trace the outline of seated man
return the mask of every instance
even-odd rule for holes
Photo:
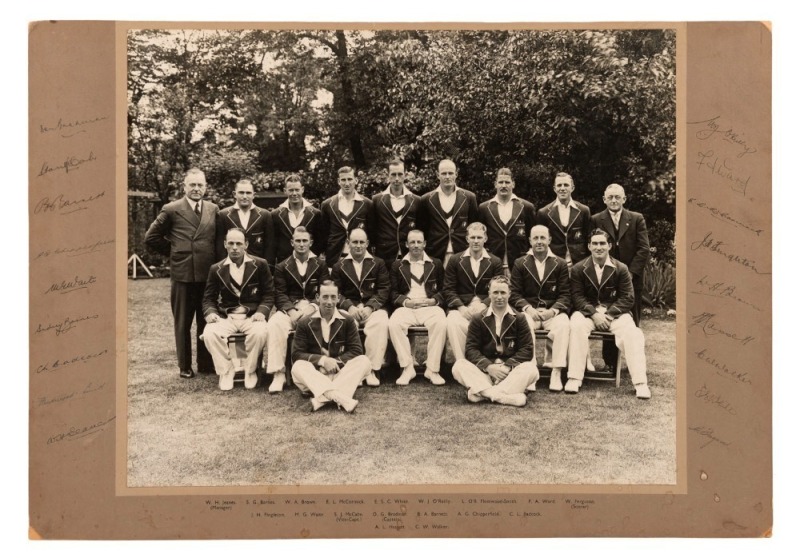
[[[407,385],[416,375],[408,334],[409,326],[423,325],[427,328],[428,334],[426,369],[424,375],[433,385],[442,385],[446,382],[439,373],[442,355],[446,341],[446,318],[442,307],[444,300],[439,290],[443,282],[444,274],[441,262],[437,259],[430,258],[425,252],[425,241],[423,231],[411,230],[407,237],[408,254],[401,260],[395,261],[392,265],[390,276],[391,286],[391,296],[395,309],[389,321],[389,334],[398,359],[399,365],[404,370],[396,382],[399,385]]]
[[[449,342],[456,360],[465,358],[465,347],[468,327],[471,319],[487,309],[489,280],[503,272],[503,264],[499,258],[488,253],[484,248],[487,238],[485,225],[476,221],[467,227],[467,237],[468,249],[451,257],[446,266],[443,292],[449,311],[447,317],[447,333]]]
[[[616,346],[623,351],[638,398],[649,399],[651,395],[647,382],[643,332],[634,324],[631,312],[635,300],[631,276],[626,265],[609,256],[610,240],[609,234],[599,228],[591,232],[588,247],[592,256],[575,264],[571,271],[571,290],[574,309],[571,319],[568,378],[564,391],[568,393],[577,393],[582,383],[589,349],[588,338],[593,330],[610,331],[614,334]]]
[[[551,238],[548,228],[538,224],[532,228],[530,234],[531,250],[515,262],[511,275],[511,305],[525,316],[532,333],[539,329],[548,331],[548,338],[552,343],[552,370],[549,387],[550,391],[561,391],[563,387],[561,378],[562,370],[566,367],[570,328],[569,314],[571,302],[569,270],[566,261],[554,255],[549,248]]]
[[[277,310],[268,322],[268,337],[266,361],[266,372],[274,377],[268,389],[270,393],[282,392],[285,382],[285,367],[288,337],[300,318],[315,313],[318,309],[315,303],[315,294],[320,283],[328,277],[327,267],[310,250],[313,240],[310,233],[301,225],[295,229],[291,242],[294,251],[291,256],[275,266],[275,302]]]
[[[510,292],[509,280],[502,274],[491,279],[489,286],[490,307],[482,314],[474,317],[470,323],[466,346],[466,358],[458,360],[453,366],[453,376],[462,385],[468,388],[467,397],[470,402],[479,402],[486,399],[496,403],[521,407],[527,404],[525,389],[534,386],[539,377],[539,372],[533,359],[533,342],[531,332],[523,315],[512,310],[508,303]]]
[[[236,332],[244,333],[247,356],[245,363],[245,387],[252,390],[257,384],[256,368],[267,339],[267,327],[266,318],[273,304],[274,296],[273,279],[266,260],[246,254],[248,245],[243,229],[233,228],[228,230],[225,241],[225,247],[228,254],[227,258],[211,266],[206,284],[202,306],[206,324],[203,334],[203,341],[212,357],[216,372],[219,376],[219,386],[221,390],[232,390],[234,381],[234,368],[229,353],[227,337]]]
[[[354,229],[349,233],[349,254],[334,265],[330,279],[340,288],[340,298],[339,307],[349,313],[363,329],[365,337],[364,345],[366,353],[373,365],[366,381],[369,386],[378,386],[380,382],[375,373],[381,370],[388,343],[388,331],[389,315],[384,308],[389,299],[390,289],[389,275],[383,260],[372,256],[367,250],[369,243],[366,232],[362,229]]]
[[[330,280],[323,280],[320,284],[317,300],[320,309],[311,315],[302,317],[297,325],[292,352],[293,365],[291,371],[294,382],[303,393],[313,393],[312,408],[315,412],[330,401],[351,414],[359,402],[352,397],[357,387],[370,372],[370,360],[363,353],[356,322],[352,317],[342,315],[337,308],[339,299],[337,286]]]

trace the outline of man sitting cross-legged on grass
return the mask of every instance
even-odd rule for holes
[[[609,234],[599,228],[591,232],[588,246],[592,256],[572,266],[571,275],[571,290],[574,309],[571,319],[568,378],[564,391],[568,393],[577,393],[582,383],[589,349],[588,337],[593,330],[610,331],[614,334],[616,346],[623,351],[638,398],[648,399],[652,396],[647,384],[644,334],[634,323],[631,313],[634,301],[634,294],[631,276],[626,265],[609,255],[610,239]]]
[[[352,397],[357,387],[371,371],[370,359],[364,355],[358,332],[358,325],[353,317],[344,315],[336,308],[339,301],[338,287],[330,280],[324,280],[320,285],[317,300],[320,309],[312,315],[301,318],[296,327],[292,355],[294,363],[292,367],[292,378],[301,391],[313,393],[312,408],[314,412],[329,402],[334,402],[348,412],[353,412],[358,402]]]
[[[309,231],[302,226],[297,226],[294,231],[291,242],[293,249],[292,255],[275,266],[275,302],[278,311],[268,321],[268,337],[266,361],[266,372],[274,376],[268,390],[271,394],[282,391],[285,381],[285,364],[289,333],[301,317],[313,314],[318,309],[315,303],[315,297],[319,284],[328,277],[327,267],[310,251],[313,240]]]
[[[444,273],[440,260],[428,256],[425,252],[426,241],[422,231],[412,229],[407,237],[408,254],[401,260],[395,261],[392,265],[390,276],[391,286],[391,298],[396,308],[389,321],[389,332],[402,372],[396,383],[400,385],[407,385],[416,375],[408,334],[409,327],[423,325],[427,328],[428,338],[425,377],[435,385],[442,385],[446,382],[439,373],[442,355],[447,337],[446,317],[442,308],[444,301],[443,295],[439,290],[443,285]]]
[[[515,312],[508,304],[510,292],[509,280],[502,275],[493,278],[489,285],[490,306],[485,312],[473,318],[469,326],[466,345],[466,359],[460,359],[453,365],[453,376],[461,384],[468,388],[467,399],[476,403],[486,399],[496,403],[522,407],[528,402],[524,391],[530,386],[534,386],[540,374],[533,359],[533,343],[531,331],[523,314]]]
[[[245,365],[245,387],[252,390],[257,384],[256,368],[267,339],[267,327],[266,318],[273,304],[274,291],[273,280],[267,261],[258,257],[248,255],[246,251],[248,246],[243,229],[232,228],[227,231],[224,245],[228,254],[227,258],[211,266],[206,284],[202,306],[206,324],[202,337],[205,345],[212,357],[219,380],[219,388],[226,391],[233,388],[234,372],[227,341],[229,335],[239,332],[246,334],[245,347],[247,354]]]

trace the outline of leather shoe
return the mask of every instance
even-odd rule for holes
[[[574,379],[568,379],[568,380],[564,388],[564,392],[572,394],[577,394],[581,385],[581,381]]]
[[[380,385],[380,382],[375,373],[375,371],[372,371],[366,378],[366,383],[367,385],[372,387],[376,387]]]
[[[651,393],[649,388],[647,384],[638,384],[634,386],[636,393],[637,398],[642,399],[651,399]]]
[[[180,377],[183,378],[188,379],[193,378],[195,377],[195,373],[193,369],[189,368],[190,369],[182,370],[180,372]]]
[[[427,379],[434,385],[444,385],[446,382],[442,376],[437,372],[432,371],[427,368],[423,376]]]
[[[396,384],[403,386],[408,385],[412,379],[416,378],[416,371],[413,366],[410,366],[405,368],[400,376],[396,381]]]

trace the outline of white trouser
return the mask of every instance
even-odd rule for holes
[[[614,335],[616,346],[623,352],[633,384],[647,384],[645,346],[644,336],[642,330],[636,327],[630,314],[625,314],[611,321],[610,330]],[[593,321],[579,312],[572,313],[570,328],[569,359],[568,378],[582,381],[584,376],[587,358],[589,353],[589,345],[588,338],[591,332],[595,329]]]
[[[379,371],[382,367],[388,343],[389,331],[389,316],[386,310],[381,309],[373,312],[362,325],[365,337],[364,344],[365,355],[370,359],[373,371]]]
[[[268,337],[267,321],[256,322],[251,318],[240,320],[234,320],[227,318],[213,323],[207,323],[203,332],[203,341],[213,360],[217,375],[223,375],[233,371],[233,364],[229,352],[227,337],[235,333],[245,333],[245,347],[247,355],[244,365],[246,374],[251,374],[255,371],[263,349]]]
[[[476,365],[465,359],[456,360],[452,370],[453,377],[462,385],[468,388],[471,395],[480,395],[485,390],[493,387],[493,380],[490,375],[481,371]],[[496,384],[497,388],[504,393],[510,394],[525,393],[525,389],[539,379],[539,372],[537,366],[532,360],[521,364],[511,370],[506,378]]]
[[[291,372],[294,383],[303,392],[312,392],[316,398],[331,390],[336,390],[351,399],[358,386],[366,376],[370,373],[371,365],[369,358],[365,355],[361,355],[350,360],[335,374],[327,374],[319,371],[311,362],[303,360],[296,361],[292,367]]]
[[[273,374],[285,368],[287,352],[288,337],[294,326],[290,317],[285,312],[276,312],[270,319],[267,325],[268,334],[268,338],[266,346],[266,355],[267,359],[266,370],[267,374]]]
[[[422,325],[426,327],[428,333],[427,356],[426,366],[430,371],[438,373],[440,368],[440,363],[447,337],[447,330],[446,317],[443,310],[438,305],[416,309],[398,308],[393,312],[389,321],[389,334],[401,368],[405,368],[413,365],[414,361],[408,336],[409,327]]]
[[[527,321],[535,341],[535,331],[540,329],[548,332],[547,338],[552,342],[552,356],[551,360],[553,368],[565,368],[567,365],[567,354],[569,346],[570,336],[570,321],[568,317],[565,313],[560,313],[556,316],[543,322],[533,319],[528,313],[523,313]],[[545,353],[545,361],[548,360],[547,353]]]
[[[469,321],[463,316],[459,310],[455,309],[451,309],[447,315],[447,337],[455,360],[465,359],[465,350]]]

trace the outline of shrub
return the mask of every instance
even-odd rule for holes
[[[674,309],[676,302],[676,275],[674,266],[667,262],[657,260],[653,257],[647,265],[644,272],[642,299],[644,305],[652,307]]]

